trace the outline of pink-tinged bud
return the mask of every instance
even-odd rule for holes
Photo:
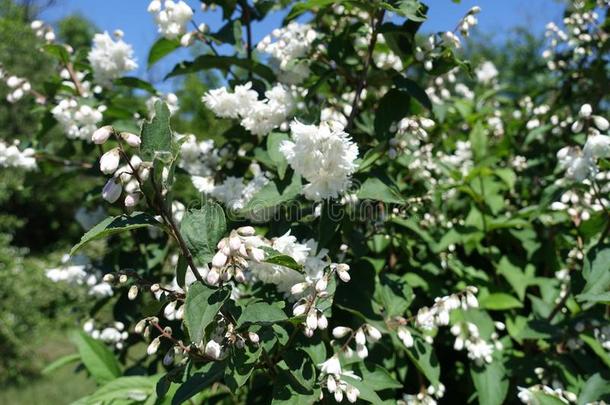
[[[141,142],[141,138],[139,136],[132,133],[127,132],[123,132],[120,134],[123,140],[130,146],[136,148],[140,147]]]
[[[251,226],[245,226],[237,229],[238,234],[242,236],[253,236],[255,233],[255,229]]]
[[[103,173],[108,174],[113,174],[117,169],[119,165],[120,161],[120,152],[118,148],[113,148],[102,156],[100,160],[100,168]]]
[[[234,234],[229,237],[229,246],[232,251],[238,251],[242,245],[241,239],[235,234]]]
[[[219,272],[215,269],[211,269],[208,273],[206,277],[206,281],[211,285],[215,285],[218,283],[220,276]]]
[[[159,347],[160,343],[160,339],[157,337],[150,343],[147,349],[147,354],[150,355],[154,355],[157,351]]]
[[[323,330],[327,329],[328,325],[328,320],[321,312],[318,317],[317,323],[318,325],[318,329]]]
[[[116,202],[120,196],[122,191],[122,185],[115,183],[114,179],[109,179],[102,191],[102,195],[103,199],[104,199],[110,203]]]
[[[265,254],[263,250],[258,248],[253,248],[251,249],[251,253],[250,255],[253,260],[257,262],[261,262],[264,260],[265,256]]]
[[[293,309],[293,315],[296,316],[300,316],[304,314],[307,308],[307,305],[303,304],[302,304],[295,306]]]
[[[105,126],[96,130],[92,135],[91,140],[96,144],[104,144],[109,138],[112,134],[114,129],[110,126]]]
[[[128,194],[125,198],[124,203],[125,207],[131,208],[136,206],[139,202],[140,198],[139,194],[135,193],[131,194]]]
[[[327,279],[324,277],[323,277],[316,282],[315,287],[317,292],[325,291],[327,288]]]
[[[212,265],[215,267],[220,268],[224,267],[226,263],[228,258],[227,257],[223,252],[219,251],[214,256],[212,260]]]

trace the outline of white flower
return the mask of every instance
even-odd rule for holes
[[[498,72],[494,64],[490,61],[486,61],[477,68],[475,72],[478,81],[484,84],[487,84],[493,81],[497,76]]]
[[[285,83],[295,84],[301,82],[309,75],[310,71],[306,61],[300,60],[306,56],[313,42],[317,37],[317,33],[309,25],[292,22],[282,28],[274,30],[271,35],[267,36],[260,41],[257,46],[257,50],[271,56],[271,65],[278,75],[278,79]]]
[[[341,364],[337,356],[333,354],[333,356],[324,362],[318,365],[323,373],[338,376],[342,374]]]
[[[595,159],[602,158],[610,156],[610,136],[604,135],[593,135],[589,136],[583,149],[583,153],[585,156],[589,156]]]
[[[358,148],[340,124],[333,122],[324,122],[319,125],[306,125],[295,120],[291,125],[291,140],[281,142],[280,149],[295,172],[310,182],[303,188],[306,198],[317,201],[328,198],[336,198],[347,189],[350,183],[350,177],[357,167],[355,161],[358,156]]]
[[[162,9],[160,0],[153,0],[148,7],[148,12],[149,12],[155,15],[155,21],[158,27],[158,32],[167,39],[174,39],[186,32],[187,26],[193,15],[193,10],[183,1],[175,2],[171,0],[166,0],[164,3],[164,9]]]
[[[54,117],[60,124],[63,128],[66,135],[69,139],[80,139],[92,142],[92,135],[98,130],[97,125],[103,118],[103,112],[107,108],[104,106],[99,106],[95,108],[85,104],[80,105],[78,101],[74,99],[62,99],[51,111]]]
[[[138,66],[133,56],[133,50],[131,46],[123,41],[118,35],[115,42],[107,32],[101,33],[94,36],[92,49],[89,53],[88,58],[93,69],[95,81],[104,86],[110,85],[112,80],[121,77],[124,73],[136,69]]]
[[[34,149],[30,148],[26,148],[22,152],[18,147],[19,142],[15,141],[12,145],[8,146],[4,141],[0,140],[0,168],[20,168],[26,170],[33,170],[37,168]]]

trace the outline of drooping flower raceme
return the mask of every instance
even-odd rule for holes
[[[350,178],[357,167],[355,161],[358,156],[358,147],[344,130],[343,126],[335,121],[323,122],[319,125],[306,125],[295,120],[291,125],[291,140],[280,143],[280,149],[295,172],[305,178],[309,183],[304,188],[304,194],[306,198],[317,201],[329,198],[336,198],[347,189],[350,183]]]
[[[177,3],[171,0],[164,1],[163,8],[160,0],[153,0],[148,7],[148,12],[155,15],[155,21],[158,27],[158,32],[167,39],[175,39],[180,35],[185,34],[187,26],[193,15],[193,11],[188,4],[183,1],[178,1]]]
[[[95,34],[93,41],[93,46],[88,56],[89,61],[93,69],[95,81],[100,84],[106,86],[110,85],[112,80],[119,78],[125,73],[136,69],[138,66],[133,56],[133,47],[122,40],[123,33],[119,29],[114,33],[115,41],[106,31],[102,34]]]
[[[285,27],[279,29],[275,29],[272,34],[264,37],[258,44],[256,49],[271,56],[271,64],[278,75],[280,81],[285,83],[296,84],[301,82],[308,76],[310,71],[306,61],[300,59],[306,55],[317,36],[317,32],[308,25],[292,22]]]

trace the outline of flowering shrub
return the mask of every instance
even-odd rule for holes
[[[33,171],[49,159],[66,167],[66,175],[94,177],[98,187],[75,217],[87,231],[69,254],[73,257],[46,274],[56,281],[87,285],[90,298],[99,300],[92,317],[73,338],[80,353],[58,362],[80,361],[100,388],[78,403],[274,403],[355,402],[417,404],[453,403],[600,404],[609,399],[610,335],[607,306],[610,301],[609,201],[607,95],[608,1],[573,1],[560,24],[548,24],[542,84],[528,95],[512,91],[511,83],[491,61],[469,63],[461,50],[481,11],[475,6],[449,31],[428,35],[419,33],[429,8],[417,0],[331,1],[202,1],[200,14],[183,2],[153,0],[148,7],[162,36],[149,51],[149,67],[179,47],[192,47],[199,56],[175,66],[168,78],[215,68],[225,73],[223,84],[202,94],[199,108],[211,112],[226,126],[224,133],[178,134],[174,125],[181,117],[179,96],[159,93],[148,81],[124,76],[138,66],[123,32],[96,34],[90,50],[77,50],[57,42],[50,27],[36,20],[32,25],[43,51],[57,60],[57,74],[42,88],[2,70],[9,103],[36,103],[34,109],[44,116],[39,135],[28,144],[1,142],[0,165],[8,170]],[[56,124],[87,159],[75,163],[69,153],[45,143],[45,135]],[[250,26],[286,8],[285,24],[254,44]],[[216,33],[197,21],[214,8],[221,8],[225,25]]]

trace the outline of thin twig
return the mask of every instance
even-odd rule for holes
[[[382,24],[385,13],[385,10],[380,10],[376,24],[373,16],[371,20],[371,24],[374,28],[373,29],[371,40],[369,44],[366,57],[364,63],[364,68],[356,89],[351,111],[347,123],[346,130],[350,130],[358,113],[358,112],[361,95],[367,84],[367,79],[369,68],[371,64],[379,30]]]

